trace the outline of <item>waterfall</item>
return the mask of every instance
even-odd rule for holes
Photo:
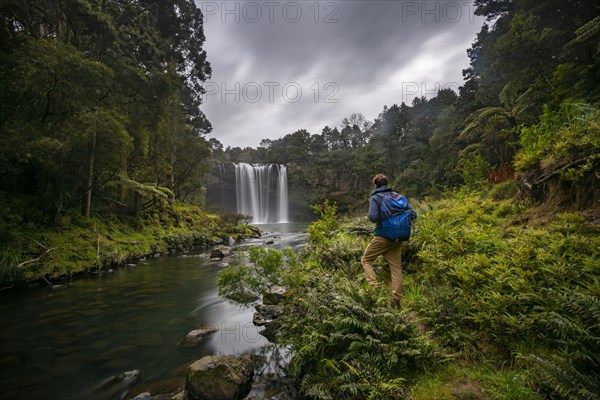
[[[287,167],[283,165],[273,164],[254,164],[241,163],[235,164],[237,213],[253,216],[252,222],[256,224],[271,223],[275,222],[279,223],[288,222],[288,198]]]
[[[219,182],[221,182],[220,188],[220,192],[221,198],[220,197],[221,202],[223,202],[225,198],[225,185],[222,183],[225,182],[225,166],[221,163],[218,164],[219,174]]]
[[[285,165],[284,165],[279,165],[279,179],[278,183],[279,191],[279,208],[279,222],[283,223],[288,221],[288,211],[289,207],[288,198],[287,168]]]

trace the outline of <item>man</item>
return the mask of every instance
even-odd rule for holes
[[[391,273],[392,299],[390,304],[392,308],[400,308],[402,295],[403,277],[401,266],[401,255],[402,241],[386,239],[383,235],[382,224],[384,218],[382,218],[382,203],[386,197],[393,196],[405,204],[405,209],[411,211],[410,220],[416,218],[416,214],[411,209],[406,199],[398,194],[388,187],[388,178],[382,174],[377,174],[373,179],[376,188],[372,193],[370,201],[368,216],[371,221],[377,223],[375,231],[375,235],[367,247],[361,260],[367,282],[372,286],[377,286],[378,284],[372,264],[378,256],[383,255],[386,259],[389,265]]]

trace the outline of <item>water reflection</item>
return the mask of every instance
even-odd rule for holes
[[[252,324],[253,308],[235,305],[218,296],[214,282],[221,263],[209,260],[204,250],[187,254],[150,259],[134,268],[121,269],[94,278],[84,279],[57,289],[35,288],[0,293],[0,391],[2,399],[81,399],[82,395],[127,371],[140,371],[135,383],[147,385],[171,380],[173,385],[185,378],[185,369],[192,361],[210,354],[222,355],[265,352],[267,341]],[[244,242],[239,246],[262,245],[268,240],[274,240],[273,247],[300,246],[305,235],[294,233],[303,227],[293,224],[278,224],[271,226],[262,224],[261,229],[270,233],[261,238]],[[192,348],[177,346],[187,333],[207,324],[215,324],[221,329]]]

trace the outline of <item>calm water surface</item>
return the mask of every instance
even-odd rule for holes
[[[208,251],[199,251],[147,260],[133,268],[125,268],[93,278],[82,279],[56,289],[39,287],[0,293],[0,399],[99,399],[120,398],[145,391],[172,390],[184,383],[186,366],[195,360],[209,354],[226,355],[250,352],[272,358],[266,340],[252,323],[253,308],[235,305],[218,296],[214,281],[223,261],[233,262],[235,258],[216,262],[209,259]],[[263,238],[247,241],[235,247],[242,248],[252,245],[263,245],[268,239],[275,242],[271,247],[299,247],[305,240],[305,234],[299,232],[306,227],[300,224],[259,225],[267,233]],[[188,332],[208,324],[219,326],[220,331],[202,341],[197,347],[183,347],[178,345]],[[131,381],[116,384],[109,378],[137,369],[141,375]]]

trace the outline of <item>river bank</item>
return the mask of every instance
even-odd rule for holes
[[[59,225],[41,228],[32,224],[23,224],[11,232],[10,237],[3,238],[3,243],[0,247],[0,284],[4,288],[10,288],[24,283],[41,282],[51,285],[68,281],[79,275],[109,271],[121,266],[131,266],[145,259],[211,245],[234,243],[246,238],[260,236],[260,229],[243,223],[235,215],[223,217],[208,213],[195,206],[174,206],[170,211],[147,216],[143,218],[111,214],[97,215],[86,219],[76,214],[66,215]]]
[[[186,368],[190,363],[207,355],[231,355],[252,354],[257,360],[257,368],[251,398],[259,399],[286,384],[281,367],[283,354],[271,347],[252,321],[254,308],[234,304],[219,296],[214,282],[216,275],[226,264],[236,261],[236,252],[221,260],[211,260],[209,249],[201,247],[182,253],[147,259],[134,268],[119,268],[110,273],[89,275],[54,289],[50,287],[18,288],[0,293],[0,321],[3,327],[1,344],[0,371],[4,377],[0,389],[0,397],[8,399],[35,398],[62,399],[107,399],[127,394],[128,398],[147,392],[155,396],[176,392],[185,382]],[[233,250],[242,250],[250,246],[265,246],[277,248],[302,246],[306,235],[298,232],[297,227],[290,224],[283,226],[261,225],[262,238],[250,238],[232,246]],[[192,346],[183,345],[182,341],[189,332],[206,326],[217,327],[218,331]]]

